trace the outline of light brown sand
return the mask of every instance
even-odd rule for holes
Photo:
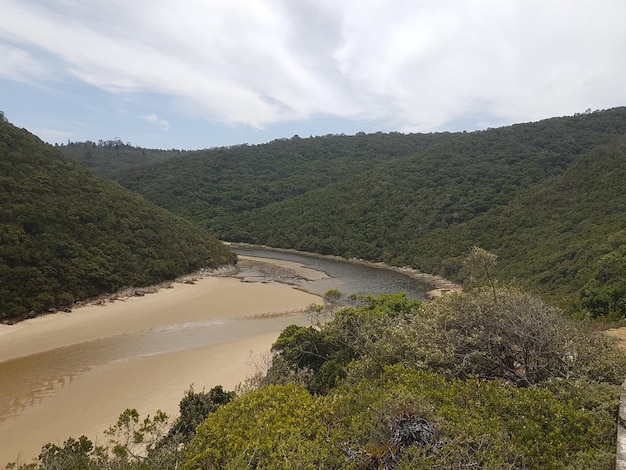
[[[0,363],[13,358],[22,357],[100,338],[178,323],[245,317],[258,319],[242,323],[246,329],[245,337],[234,340],[224,337],[222,343],[105,364],[77,376],[43,400],[22,410],[19,415],[0,422],[0,469],[7,462],[19,458],[25,462],[37,455],[42,445],[48,442],[62,444],[67,437],[84,435],[103,442],[102,431],[115,422],[125,408],[137,408],[143,417],[160,409],[171,415],[176,415],[179,400],[192,383],[196,392],[220,384],[231,390],[253,372],[252,358],[267,351],[282,329],[291,323],[304,322],[304,317],[292,314],[322,300],[318,297],[281,284],[243,283],[233,278],[203,278],[192,284],[177,284],[171,289],[164,289],[156,293],[106,304],[79,308],[70,313],[60,313],[0,327]],[[293,312],[271,333],[258,333],[258,323],[281,312]]]
[[[12,325],[0,325],[0,362],[13,358],[114,335],[176,323],[249,316],[272,312],[290,312],[320,301],[319,297],[299,291],[283,284],[244,283],[232,278],[207,277],[198,280],[193,284],[176,283],[172,289],[164,289],[155,294],[149,294],[142,297],[131,297],[102,305],[92,305],[76,309],[69,313],[60,313],[35,318]]]

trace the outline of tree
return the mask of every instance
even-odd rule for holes
[[[623,381],[623,372],[626,368],[626,353],[617,346],[613,340],[595,329],[590,324],[565,317],[562,311],[546,303],[538,296],[513,288],[497,288],[496,301],[490,287],[486,286],[462,293],[450,293],[400,316],[391,317],[385,324],[372,322],[366,326],[350,321],[340,327],[356,338],[361,350],[354,357],[360,359],[349,365],[350,376],[376,379],[388,365],[399,364],[463,378],[477,376],[488,379],[500,379],[520,387],[526,387],[554,379],[582,379],[618,384]],[[349,318],[361,316],[354,312],[349,314]],[[334,328],[338,326],[331,322],[327,327]],[[359,331],[371,333],[366,335],[354,333]],[[347,316],[342,311],[337,316]]]
[[[496,290],[493,275],[493,271],[497,265],[498,256],[474,244],[470,249],[465,261],[465,265],[469,272],[471,277],[470,281],[474,283],[477,282],[473,278],[481,278],[485,279],[492,290],[495,302],[496,300]]]
[[[623,380],[623,372],[626,368],[626,354],[609,338],[585,324],[565,317],[561,311],[545,303],[540,297],[512,288],[498,288],[496,301],[490,289],[478,289],[468,293],[449,294],[425,306],[420,321],[414,323],[412,339],[420,343],[427,364],[434,369],[448,371],[461,378],[476,375],[486,378],[499,378],[520,386],[532,385],[554,378],[585,378],[600,382],[619,383]],[[429,353],[429,348],[439,353]]]
[[[626,317],[626,244],[616,250],[603,256],[595,263],[593,279],[581,290],[580,299],[583,308],[592,318],[603,317],[613,317],[617,319]]]
[[[92,442],[86,436],[82,436],[78,439],[70,438],[65,441],[62,447],[54,444],[46,444],[37,459],[36,463],[20,466],[18,470],[45,470],[52,469],[75,470],[95,470],[103,468],[107,461],[106,449],[99,447],[95,447]]]
[[[167,431],[169,416],[163,412],[158,410],[152,418],[149,416],[140,421],[140,416],[136,409],[126,409],[119,417],[116,423],[108,428],[104,433],[108,437],[113,455],[122,461],[143,461],[164,437]]]
[[[191,439],[195,433],[197,426],[201,423],[212,413],[216,411],[219,407],[228,403],[236,397],[235,392],[228,392],[224,391],[222,385],[214,386],[209,392],[195,392],[192,387],[186,392],[179,404],[179,409],[180,415],[169,430],[168,437],[175,438],[180,442],[186,442]]]

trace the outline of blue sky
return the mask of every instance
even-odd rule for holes
[[[138,146],[153,148],[199,149],[243,143],[260,143],[283,137],[383,131],[418,132],[473,130],[626,105],[626,0],[121,0],[0,0],[0,108],[11,122],[30,131],[49,143],[119,138]]]

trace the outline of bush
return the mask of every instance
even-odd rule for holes
[[[286,385],[271,385],[243,396],[220,408],[198,427],[196,435],[187,448],[188,459],[183,468],[189,470],[201,468],[241,469],[254,468],[274,469],[293,468],[335,468],[331,462],[333,456],[326,453],[323,441],[327,430],[319,419],[321,413],[320,404],[303,388],[290,384]]]

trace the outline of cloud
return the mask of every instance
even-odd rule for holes
[[[19,81],[31,81],[33,77],[38,77],[44,74],[45,69],[28,51],[5,44],[0,44],[0,63],[3,65],[0,68],[0,77],[6,78]]]
[[[396,2],[393,9],[384,8],[380,2],[367,2],[367,7],[342,13],[344,40],[335,57],[343,73],[366,94],[377,94],[384,98],[404,122],[427,128],[440,126],[460,115],[481,112],[509,120],[523,119],[552,113],[585,109],[585,103],[610,103],[609,97],[596,93],[602,88],[620,93],[612,104],[623,103],[626,94],[619,91],[619,82],[626,76],[624,62],[618,59],[620,49],[626,45],[626,34],[616,26],[614,17],[626,14],[626,3],[613,1],[588,2],[584,1],[470,1],[463,2]]]
[[[169,123],[167,120],[161,119],[155,113],[147,115],[143,117],[143,119],[150,123],[157,125],[160,129],[165,130],[169,130]]]
[[[392,3],[382,0],[230,0],[188,0],[180,3],[163,0],[93,0],[88,3],[67,1],[2,0],[3,20],[0,26],[0,56],[3,60],[2,75],[13,80],[30,80],[36,77],[71,78],[118,96],[158,95],[176,103],[177,112],[218,122],[262,128],[275,124],[326,116],[358,120],[377,120],[399,129],[424,131],[445,128],[456,122],[494,125],[625,104],[626,32],[621,23],[626,14],[626,3],[622,0],[444,0],[437,2],[398,0]],[[165,128],[167,122],[149,114],[153,123]]]

